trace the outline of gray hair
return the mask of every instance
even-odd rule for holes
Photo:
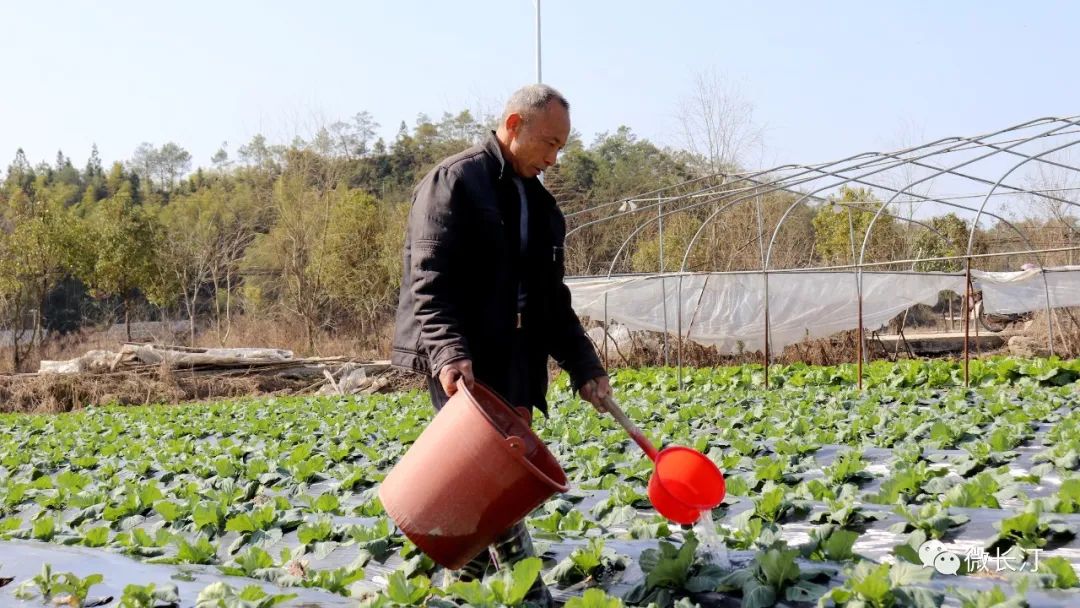
[[[514,113],[520,114],[524,117],[544,108],[553,101],[558,102],[564,109],[569,110],[569,103],[561,93],[549,85],[536,83],[524,86],[512,94],[507,103],[503,115],[503,119]]]

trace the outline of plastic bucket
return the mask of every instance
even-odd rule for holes
[[[476,382],[470,391],[462,384],[386,477],[379,489],[379,496],[388,515],[414,544],[441,566],[457,570],[482,551],[509,527],[522,519],[554,494],[568,490],[565,472],[526,421],[491,390]]]
[[[705,455],[695,450],[681,446],[669,446],[658,453],[655,459],[655,468],[648,485],[648,496],[654,507],[664,517],[681,524],[694,524],[699,518],[702,511],[711,510],[722,502],[726,489],[724,477],[716,465]]]

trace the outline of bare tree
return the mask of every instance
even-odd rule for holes
[[[321,154],[348,159],[361,158],[370,152],[370,145],[374,138],[379,125],[367,110],[356,113],[349,121],[336,121],[326,126],[320,128],[316,140],[316,148]],[[325,137],[326,144],[318,143]]]
[[[1080,172],[1065,167],[1075,167],[1079,165],[1070,148],[1046,155],[1040,160],[1048,162],[1035,162],[1028,180],[1030,189],[1036,192],[1030,196],[1033,206],[1044,218],[1060,225],[1066,233],[1077,233],[1077,218],[1080,207]]]
[[[1069,168],[1080,165],[1070,148],[1049,154],[1033,164],[1028,175],[1028,187],[1034,191],[1029,200],[1037,215],[1046,220],[1045,238],[1051,245],[1064,245],[1070,247],[1080,241],[1080,177],[1080,172]],[[1070,250],[1063,256],[1062,262],[1070,265],[1075,263],[1074,251]]]
[[[128,167],[140,177],[146,185],[148,189],[152,189],[153,183],[158,176],[160,169],[160,154],[156,147],[147,142],[143,142],[136,149],[132,158],[128,163]]]
[[[216,240],[214,249],[219,253],[210,267],[211,282],[215,287],[215,291],[220,293],[222,277],[224,278],[225,306],[225,330],[222,329],[221,297],[215,297],[214,304],[216,330],[220,344],[224,346],[232,329],[232,294],[236,278],[246,250],[256,236],[253,218],[238,216],[221,230]]]
[[[915,224],[912,223],[927,198],[931,198],[937,177],[930,178],[934,171],[929,166],[921,166],[906,161],[899,166],[883,173],[880,177],[881,181],[893,190],[884,190],[877,192],[886,202],[896,194],[895,202],[887,211],[905,220],[903,231],[908,248],[912,246],[921,231],[909,229]],[[895,150],[906,150],[926,142],[925,130],[922,124],[910,119],[901,119],[892,142],[884,147]]]
[[[321,157],[309,149],[289,149],[286,169],[275,181],[269,212],[273,217],[273,227],[267,232],[256,235],[244,254],[247,273],[244,283],[292,317],[302,322],[308,350],[315,353],[317,332],[333,327],[332,303],[326,288],[330,278],[324,256],[320,254],[326,243],[334,207],[347,202],[348,188],[342,186],[346,164],[340,160]]]
[[[682,131],[683,143],[703,164],[705,170],[713,173],[733,171],[743,163],[749,153],[763,145],[763,129],[754,122],[754,105],[743,96],[733,84],[714,70],[709,70],[696,75],[691,92],[679,102],[677,117]]]

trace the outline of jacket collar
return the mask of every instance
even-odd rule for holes
[[[491,130],[481,145],[487,156],[489,168],[497,181],[517,176],[512,167],[505,159],[495,132]],[[540,197],[547,201],[553,206],[557,206],[555,199],[536,178],[522,178],[522,182],[528,192],[538,193]]]
[[[482,145],[489,158],[489,163],[494,174],[498,180],[513,177],[515,174],[511,165],[507,163],[503,155],[500,144],[497,138],[495,131],[491,130]]]

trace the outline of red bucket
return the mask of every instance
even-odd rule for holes
[[[554,494],[568,491],[567,479],[560,465],[524,419],[491,390],[476,382],[470,391],[459,382],[459,388],[385,478],[379,489],[379,496],[388,515],[414,544],[441,566],[458,570],[493,542],[499,534],[522,519]]]

